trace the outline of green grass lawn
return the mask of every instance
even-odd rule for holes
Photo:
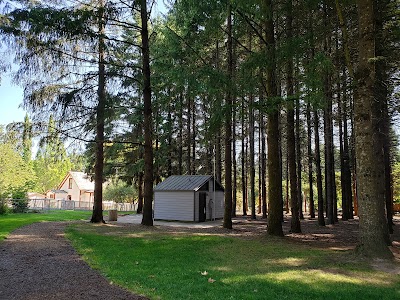
[[[212,235],[176,234],[164,232],[160,229],[149,229],[141,227],[95,226],[88,224],[79,224],[68,228],[68,235],[74,245],[92,267],[98,269],[112,282],[139,294],[143,294],[153,299],[279,299],[364,299],[400,299],[400,276],[372,270],[368,263],[353,256],[352,252],[315,249],[311,247],[292,243],[284,239],[267,237],[259,238],[244,238]]]
[[[89,220],[92,213],[91,211],[64,211],[58,210],[56,211],[49,211],[37,213],[30,213],[12,214],[0,215],[0,241],[4,239],[10,232],[20,227],[31,224],[35,222],[52,221],[83,220]]]

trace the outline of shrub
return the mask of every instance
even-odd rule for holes
[[[103,195],[104,199],[106,199],[110,201],[114,201],[117,203],[132,202],[135,197],[137,193],[134,187],[130,185],[127,185],[120,181],[119,182],[108,185],[105,190]]]
[[[29,200],[27,199],[12,199],[11,201],[13,208],[13,212],[16,213],[23,213],[27,211],[28,210],[28,206]]]
[[[9,211],[9,209],[5,201],[1,199],[0,202],[0,215],[3,215],[8,213]]]

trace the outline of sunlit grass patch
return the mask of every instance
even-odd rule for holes
[[[393,299],[399,298],[400,284],[399,276],[373,271],[365,261],[358,261],[350,252],[324,250],[291,243],[285,239],[267,237],[251,239],[198,234],[165,232],[160,228],[150,228],[139,226],[126,227],[94,226],[82,224],[70,227],[68,235],[78,250],[92,266],[98,269],[114,283],[125,287],[136,293],[144,294],[153,299],[322,299]]]
[[[51,211],[40,213],[28,213],[14,214],[0,215],[0,241],[4,239],[9,233],[18,228],[27,225],[37,222],[50,221],[57,221],[80,220],[86,220],[90,218],[92,211],[64,211],[58,210],[56,211]]]

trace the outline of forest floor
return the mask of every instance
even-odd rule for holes
[[[290,233],[290,215],[285,215],[283,226],[284,235],[288,242],[310,246],[314,248],[344,251],[355,250],[358,242],[358,236],[359,222],[358,217],[345,221],[339,220],[334,225],[318,226],[318,219],[311,219],[307,214],[301,222],[301,227],[302,233]],[[251,220],[250,216],[239,216],[233,219],[233,230],[222,229],[221,220],[211,222],[197,223],[184,223],[156,221],[154,228],[149,230],[163,231],[176,233],[211,234],[230,236],[235,236],[243,238],[253,238],[262,237],[267,234],[267,221],[258,215],[256,220]],[[395,263],[385,260],[374,260],[369,263],[377,270],[400,275],[400,215],[396,215],[393,220],[394,222],[394,234],[391,235],[392,245],[390,248],[394,256]],[[141,215],[134,215],[134,224],[126,224],[122,217],[118,219],[123,222],[118,223],[125,226],[140,226]]]
[[[301,220],[301,227],[302,233],[290,233],[290,217],[286,217],[283,225],[283,229],[285,236],[290,242],[308,245],[316,248],[336,250],[355,250],[358,242],[358,237],[359,221],[357,217],[346,221],[339,220],[334,225],[318,226],[318,219],[311,219],[305,215],[305,219]],[[379,260],[372,261],[371,264],[375,269],[382,271],[400,275],[400,215],[396,215],[393,220],[394,222],[394,233],[391,235],[392,245],[390,249],[393,253],[396,264],[387,261]],[[252,220],[247,216],[236,218],[234,225],[234,232],[237,234],[242,234],[247,236],[252,235],[265,235],[267,231],[267,221],[262,219]]]
[[[284,215],[283,232],[288,241],[304,244],[323,249],[342,250],[348,250],[355,249],[358,241],[358,217],[345,221],[339,220],[333,225],[319,226],[317,218],[311,219],[307,214],[301,222],[301,227],[302,233],[290,233],[290,215]],[[257,220],[251,220],[250,216],[238,216],[233,219],[233,230],[227,230],[222,228],[222,220],[212,221],[213,222],[193,223],[176,222],[154,221],[154,227],[169,231],[193,232],[198,234],[205,233],[211,233],[236,236],[251,237],[263,236],[267,234],[267,221],[257,214]],[[390,248],[396,259],[400,264],[400,214],[394,216],[394,234],[391,235],[392,245]],[[118,223],[133,223],[140,224],[141,219],[141,215],[130,215],[125,221],[123,216],[118,218]],[[136,224],[130,224],[132,227]]]

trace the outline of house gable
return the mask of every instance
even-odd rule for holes
[[[88,202],[92,201],[94,190],[94,183],[90,181],[85,173],[81,172],[76,172],[70,171],[63,179],[57,189],[66,191],[67,195],[66,199],[82,202]]]

